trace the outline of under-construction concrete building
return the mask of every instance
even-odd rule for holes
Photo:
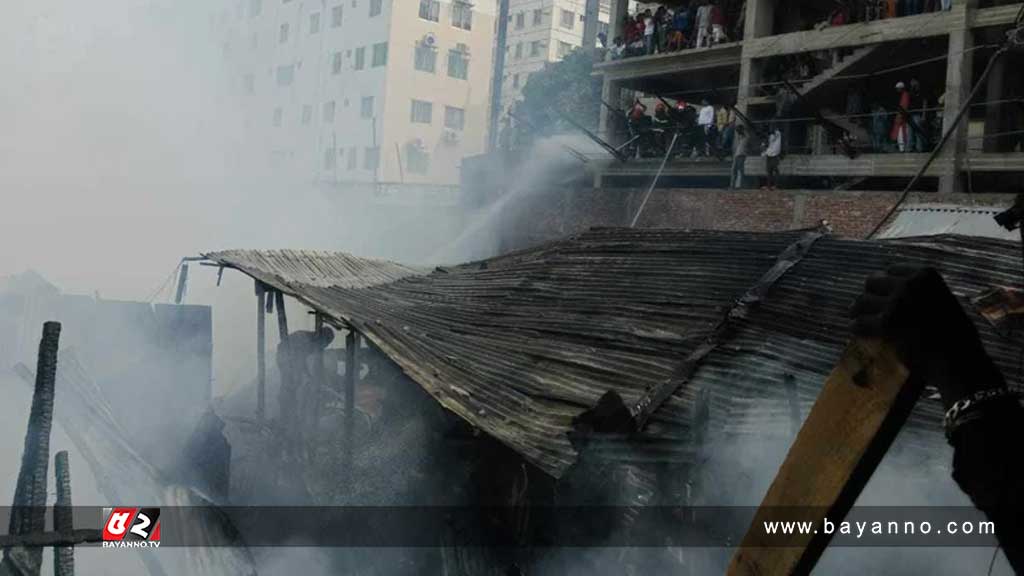
[[[901,190],[926,163],[944,134],[953,130],[922,176],[918,189],[945,192],[1018,191],[1024,177],[1024,78],[1019,72],[1024,61],[1019,25],[1024,4],[994,0],[964,0],[920,2],[920,8],[902,8],[914,2],[817,2],[809,0],[753,0],[716,3],[732,12],[725,40],[715,45],[605,60],[594,67],[603,80],[603,98],[608,105],[599,123],[602,135],[617,146],[629,139],[618,111],[627,110],[636,95],[660,96],[667,100],[735,107],[735,114],[766,134],[770,125],[783,130],[785,153],[779,168],[789,187]],[[906,118],[930,134],[927,144],[901,153],[885,133],[900,113],[897,83],[920,87],[924,107]],[[674,186],[721,185],[730,170],[727,160],[675,158],[667,162],[659,185]],[[597,174],[598,187],[635,186],[648,181],[661,168],[661,156],[610,163]],[[623,18],[628,15],[627,0],[612,0],[610,38],[625,35]],[[764,176],[766,163],[755,151],[746,162],[747,176]],[[671,10],[685,10],[691,2],[668,0],[662,3]],[[845,11],[836,20],[836,9]]]

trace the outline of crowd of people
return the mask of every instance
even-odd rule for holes
[[[675,8],[660,6],[654,10],[643,8],[638,13],[625,15],[622,20],[620,33],[615,36],[606,54],[607,59],[614,60],[631,57],[667,53],[687,49],[709,47],[734,40],[742,40],[746,2],[735,0],[691,0]],[[813,24],[814,28],[842,26],[850,23],[908,16],[951,9],[953,0],[837,0],[826,18]]]
[[[630,143],[623,149],[628,155],[639,158],[678,157],[725,160],[731,157],[730,186],[741,189],[745,183],[745,162],[748,156],[760,155],[765,157],[767,175],[764,188],[775,189],[781,160],[787,149],[815,153],[806,146],[808,128],[822,120],[803,116],[804,111],[783,108],[777,112],[772,121],[746,125],[731,106],[710,104],[706,99],[697,104],[678,99],[674,104],[660,98],[651,115],[643,101],[636,99],[625,114]],[[912,79],[907,83],[900,81],[895,84],[895,94],[889,106],[877,101],[870,108],[865,106],[866,96],[858,87],[848,92],[845,118],[871,136],[871,142],[857,141],[856,134],[833,123],[823,122],[832,153],[857,153],[868,151],[879,153],[910,152],[923,153],[932,150],[942,131],[942,99],[930,100],[918,79]]]
[[[648,113],[648,106],[636,98],[626,115],[630,139],[624,149],[627,154],[638,158],[663,156],[726,160],[731,157],[730,186],[739,189],[746,184],[745,165],[747,156],[759,154],[766,159],[767,177],[763,188],[772,190],[776,188],[779,164],[783,154],[783,133],[775,123],[765,127],[751,128],[739,120],[732,106],[712,104],[706,99],[697,104],[678,99],[674,104],[662,99],[656,104],[653,116]]]
[[[607,53],[607,58],[614,59],[672,52],[693,48],[708,47],[742,37],[742,18],[744,3],[727,0],[693,0],[673,9],[660,5],[656,10],[644,9],[636,14],[624,16],[621,23],[621,32],[614,39]]]

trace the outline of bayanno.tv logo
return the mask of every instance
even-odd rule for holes
[[[102,548],[158,548],[160,544],[160,508],[121,507],[103,508],[104,525],[103,523]]]

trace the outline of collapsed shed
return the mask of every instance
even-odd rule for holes
[[[580,456],[569,438],[573,418],[594,405],[607,390],[615,390],[631,405],[653,390],[670,390],[668,400],[654,410],[644,430],[601,454],[621,462],[693,465],[707,430],[722,435],[794,433],[848,339],[847,311],[869,274],[897,264],[937,267],[974,319],[989,352],[1012,382],[1022,344],[1019,334],[996,329],[976,312],[970,302],[996,288],[1019,284],[1020,244],[1001,240],[947,235],[878,241],[840,239],[814,231],[759,233],[670,230],[596,229],[564,240],[478,262],[425,271],[336,253],[237,250],[204,254],[215,265],[239,270],[271,289],[297,298],[333,325],[348,327],[378,348],[446,409],[505,445],[556,480],[564,476]],[[941,405],[934,397],[920,400],[909,423],[910,444],[927,451],[941,444]]]

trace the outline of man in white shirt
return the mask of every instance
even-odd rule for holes
[[[655,26],[653,17],[651,12],[648,8],[643,14],[644,36],[644,43],[645,53],[649,55],[654,53]]]
[[[702,106],[699,112],[698,119],[698,125],[702,130],[704,139],[702,149],[703,155],[710,155],[710,147],[712,135],[712,130],[715,123],[715,109],[706,99],[702,101]]]
[[[697,35],[696,48],[708,46],[711,35],[711,7],[708,2],[704,0],[699,7],[696,14],[696,25]]]
[[[763,189],[772,190],[776,190],[776,187],[782,150],[782,135],[777,125],[772,125],[771,131],[767,145],[762,154],[766,159],[767,185]]]

